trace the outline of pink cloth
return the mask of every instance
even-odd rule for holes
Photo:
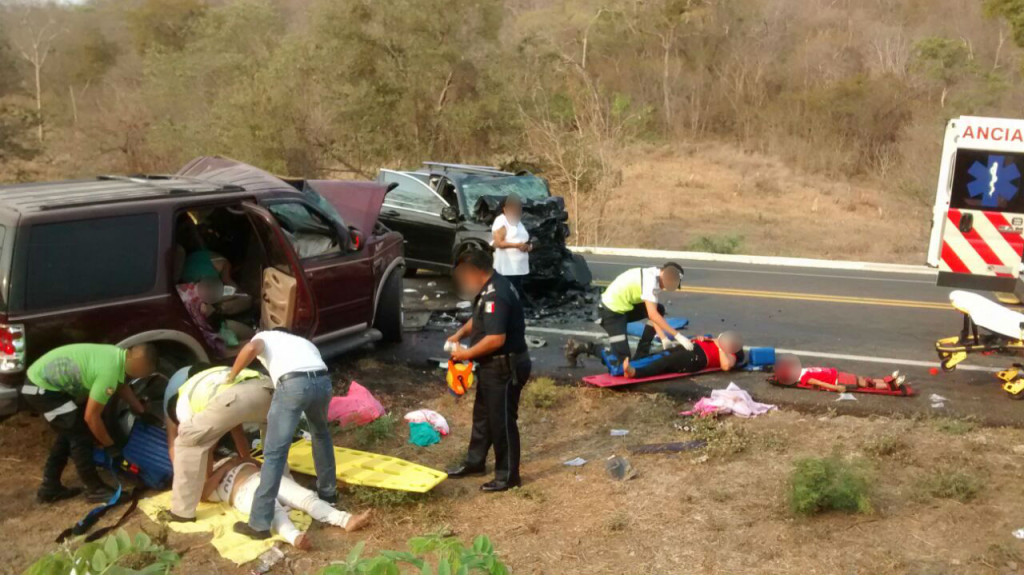
[[[330,402],[328,410],[328,421],[338,421],[342,426],[359,426],[367,424],[384,415],[385,411],[381,403],[363,386],[354,381],[352,381],[347,395],[333,397]]]
[[[415,423],[427,423],[441,435],[446,437],[450,432],[450,428],[445,418],[435,411],[427,409],[420,409],[406,414],[404,418],[406,422]]]
[[[202,301],[198,289],[199,283],[184,283],[176,285],[176,289],[183,304],[208,345],[216,351],[218,355],[225,355],[227,347],[224,341],[210,323],[208,318],[201,311]]]
[[[735,383],[730,383],[726,390],[713,390],[710,397],[700,399],[690,411],[682,412],[681,415],[692,415],[705,416],[715,414],[731,414],[745,418],[754,417],[775,409],[774,405],[759,403],[753,400],[749,393],[739,387]]]

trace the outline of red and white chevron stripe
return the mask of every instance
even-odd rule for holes
[[[1001,277],[1014,277],[1019,272],[1024,252],[1024,239],[1019,232],[999,230],[1012,230],[1010,223],[1004,215],[996,212],[969,210],[949,209],[943,233],[943,243],[941,253],[941,271],[965,274]],[[969,232],[961,232],[960,227],[961,219],[965,213],[973,214],[973,224]]]

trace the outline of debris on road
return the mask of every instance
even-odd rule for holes
[[[360,426],[368,424],[385,414],[384,406],[363,386],[355,381],[351,381],[348,392],[345,396],[336,396],[331,399],[328,409],[328,421],[338,422],[341,426]]]
[[[610,436],[615,437],[620,437],[625,436],[629,434],[629,430],[621,429],[612,429],[610,432]]]
[[[564,462],[563,465],[573,467],[580,467],[584,466],[588,461],[580,457],[575,458]]]
[[[427,423],[436,430],[443,436],[447,436],[450,432],[450,428],[446,419],[440,414],[435,411],[428,409],[420,409],[408,413],[404,416],[404,420],[411,423]]]
[[[930,395],[929,400],[933,409],[941,409],[945,407],[945,403],[948,399],[940,395],[934,393]]]
[[[438,430],[433,427],[430,423],[423,421],[421,422],[409,422],[409,442],[420,447],[427,447],[439,443],[441,439],[441,435]]]
[[[529,335],[525,336],[526,342],[528,348],[540,348],[545,346],[547,342],[543,338],[536,336]]]
[[[840,393],[836,400],[837,401],[856,401],[857,399],[852,393],[846,392],[842,392],[844,393]]]
[[[250,571],[253,575],[262,575],[270,570],[285,557],[285,555],[278,546],[274,546],[259,556],[257,565]]]

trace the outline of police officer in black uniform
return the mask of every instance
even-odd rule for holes
[[[493,271],[492,253],[482,250],[468,250],[459,257],[455,269],[455,279],[461,293],[475,293],[472,318],[448,340],[456,344],[468,334],[470,338],[470,347],[457,347],[451,357],[457,361],[471,360],[477,363],[476,388],[471,439],[466,459],[461,466],[448,470],[449,477],[457,478],[472,475],[484,475],[487,452],[493,445],[495,458],[495,479],[480,486],[485,493],[503,491],[521,485],[520,468],[520,440],[517,418],[521,392],[530,375],[531,364],[525,339],[525,321],[519,296],[507,279]]]

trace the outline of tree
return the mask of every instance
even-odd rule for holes
[[[59,8],[49,5],[35,7],[26,5],[22,10],[15,29],[12,33],[12,42],[22,59],[29,63],[32,69],[34,82],[35,105],[37,117],[37,139],[41,144],[44,139],[44,126],[42,106],[42,71],[54,47],[54,41],[64,32],[54,16]]]
[[[929,81],[937,84],[941,92],[939,100],[940,107],[944,108],[950,90],[955,83],[965,77],[971,68],[971,56],[968,48],[963,41],[939,37],[930,37],[918,41],[913,50],[913,67],[922,72]]]

